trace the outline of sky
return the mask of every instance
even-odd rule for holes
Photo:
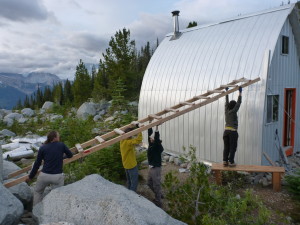
[[[80,0],[0,0],[0,72],[27,74],[31,72],[44,72],[56,74],[61,78],[73,80],[76,68],[80,59],[89,64],[97,64],[106,48],[111,37],[119,30],[125,28],[131,31],[131,39],[136,41],[137,49],[149,42],[154,47],[157,40],[162,41],[165,35],[173,31],[171,11],[180,10],[179,23],[180,29],[185,29],[189,21],[195,21],[200,25],[245,14],[280,6],[282,3],[287,4],[287,0],[183,0]]]

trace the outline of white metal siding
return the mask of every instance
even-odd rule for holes
[[[235,79],[243,77],[253,79],[260,76],[262,81],[245,89],[243,93],[243,101],[239,113],[239,137],[236,161],[242,164],[261,164],[262,133],[266,77],[262,73],[263,60],[266,50],[274,50],[278,36],[284,23],[293,6],[249,17],[241,18],[212,26],[196,28],[183,33],[178,40],[170,41],[170,37],[166,37],[159,46],[152,58],[145,73],[140,95],[139,110],[139,118],[143,118],[150,114],[155,113],[189,98],[215,88],[222,84],[228,83]],[[165,123],[160,128],[164,147],[168,151],[183,153],[182,147],[192,145],[197,148],[197,158],[215,161],[222,161],[224,120],[224,98],[213,103]],[[230,95],[230,99],[237,99],[237,93]],[[145,132],[143,141],[147,141]]]
[[[284,109],[284,88],[296,88],[296,115],[295,122],[296,120],[295,129],[295,151],[299,150],[300,145],[300,141],[298,137],[300,129],[299,122],[300,124],[300,118],[297,112],[300,112],[300,82],[299,78],[300,74],[299,67],[299,59],[292,29],[290,22],[287,19],[278,38],[276,46],[270,67],[267,89],[267,95],[279,95],[279,122],[267,123],[266,120],[266,111],[265,113],[265,117],[263,135],[264,136],[263,143],[263,150],[267,152],[270,157],[275,161],[279,159],[279,153],[277,148],[275,145],[275,130],[278,129],[279,140],[282,147],[283,143]],[[289,55],[281,55],[281,35],[289,36]],[[264,157],[261,163],[268,165],[268,163]],[[276,144],[278,145],[278,141]]]

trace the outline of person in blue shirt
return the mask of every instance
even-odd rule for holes
[[[52,131],[47,135],[47,139],[42,147],[41,146],[38,152],[37,158],[29,175],[27,182],[31,181],[37,173],[43,161],[43,167],[37,179],[36,185],[34,189],[34,194],[33,205],[35,205],[41,201],[42,201],[43,195],[45,188],[49,185],[53,185],[53,189],[64,185],[63,166],[63,160],[65,157],[70,158],[74,155],[72,153],[64,143],[60,142],[60,137],[58,131]]]

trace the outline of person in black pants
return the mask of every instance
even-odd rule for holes
[[[238,127],[238,118],[237,113],[240,107],[242,100],[242,87],[240,87],[239,90],[239,96],[237,102],[233,100],[229,102],[228,95],[226,95],[225,110],[225,128],[223,136],[224,145],[223,158],[223,165],[232,167],[236,166],[236,164],[234,160],[235,154],[237,147],[238,136],[239,136],[237,131]],[[228,91],[228,88],[226,88],[226,91]]]
[[[158,126],[156,126],[156,130],[153,138],[153,132],[152,128],[148,129],[148,141],[149,145],[147,153],[148,160],[149,164],[149,168],[147,184],[154,193],[155,194],[155,198],[154,202],[158,207],[162,207],[162,203],[161,200],[162,196],[161,189],[161,164],[162,160],[161,155],[164,149],[161,143],[160,136],[158,129]]]

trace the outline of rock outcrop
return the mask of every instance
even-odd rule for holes
[[[7,189],[1,184],[0,185],[0,224],[10,225],[17,224],[24,210],[22,203]]]
[[[52,191],[45,197],[43,201],[35,206],[32,213],[37,217],[40,224],[49,223],[53,223],[63,221],[76,224],[105,225],[109,224],[128,225],[181,225],[186,224],[171,217],[165,212],[143,197],[127,189],[123,186],[112,183],[99,176],[94,174],[86,177],[80,181],[63,187],[58,188]]]

